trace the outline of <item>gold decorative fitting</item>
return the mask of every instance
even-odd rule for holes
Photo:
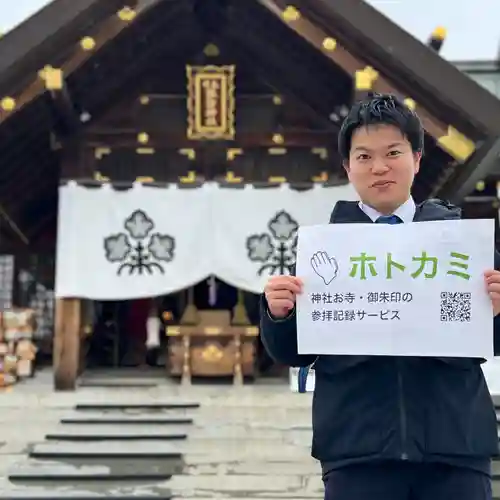
[[[217,327],[205,327],[203,330],[204,334],[209,335],[221,335],[222,333],[222,329]]]
[[[477,182],[475,188],[478,191],[484,191],[485,187],[485,183],[482,179],[481,181]]]
[[[191,66],[187,65],[186,69],[187,77],[187,89],[188,93],[187,102],[188,121],[187,138],[193,140],[233,140],[235,136],[235,66]]]
[[[316,155],[320,157],[323,161],[324,160],[328,159],[328,149],[324,147],[316,147],[311,149],[311,153]]]
[[[259,331],[258,327],[252,326],[251,327],[247,327],[245,331],[245,334],[249,336],[258,336],[259,332]]]
[[[180,334],[180,327],[176,326],[168,326],[166,329],[166,335],[169,336],[179,336]]]
[[[108,182],[110,181],[110,177],[106,176],[103,176],[99,171],[95,171],[93,176],[94,178],[94,180],[101,182]]]
[[[149,96],[145,95],[141,95],[143,96],[140,96],[139,101],[141,105],[148,105],[150,103],[150,99]]]
[[[243,177],[235,176],[233,171],[228,171],[225,176],[224,178],[225,182],[230,183],[234,183],[234,184],[243,182]]]
[[[268,178],[268,182],[277,184],[278,183],[286,183],[287,181],[286,177],[280,176],[271,176]]]
[[[224,356],[224,354],[222,350],[217,346],[213,344],[210,344],[202,350],[201,356],[204,361],[211,362],[217,362],[221,360]]]
[[[272,137],[272,141],[276,144],[283,144],[284,142],[284,138],[282,134],[274,134]]]
[[[140,183],[151,183],[155,182],[155,179],[153,177],[147,176],[138,176],[140,177],[136,177],[135,182]]]
[[[409,98],[405,98],[407,99],[404,99],[404,103],[409,109],[414,110],[416,109],[416,103],[413,99]]]
[[[276,95],[272,98],[274,106],[275,105],[282,105],[283,101],[281,96],[277,95]]]
[[[80,45],[82,49],[86,51],[90,51],[94,49],[96,45],[96,41],[91,37],[89,36],[85,36],[87,37],[82,38],[80,42]]]
[[[329,51],[333,51],[335,50],[337,46],[337,42],[334,38],[328,37],[326,37],[323,41],[322,45],[325,50]]]
[[[180,154],[187,157],[188,159],[192,161],[196,159],[196,152],[194,149],[188,148],[183,148],[178,151],[179,153]]]
[[[328,172],[324,171],[318,176],[314,176],[312,177],[312,181],[316,183],[323,183],[328,181],[329,177],[329,176]]]
[[[137,141],[142,144],[145,144],[149,142],[149,136],[147,133],[143,132],[140,132],[137,137]]]
[[[293,22],[298,21],[301,17],[301,15],[299,11],[296,7],[290,5],[286,7],[282,14],[283,19],[287,22]]]
[[[134,20],[137,15],[136,11],[133,8],[129,7],[124,7],[117,13],[118,17],[123,21],[129,22],[133,20]]]
[[[53,67],[49,65],[47,65],[38,71],[38,76],[43,80],[47,79],[46,78],[46,73],[51,70],[53,69]]]
[[[379,73],[370,66],[366,66],[363,70],[359,70],[355,72],[355,86],[356,90],[371,90],[375,81],[378,77]]]
[[[95,149],[94,154],[94,155],[96,159],[101,160],[105,154],[106,155],[107,155],[111,153],[111,149],[107,147],[99,147]]]
[[[229,161],[233,161],[236,157],[237,156],[243,154],[243,150],[239,148],[228,148],[226,152],[226,160]]]
[[[441,40],[441,41],[445,39],[447,35],[447,30],[446,28],[442,26],[437,26],[432,33],[432,38],[437,40]]]
[[[43,78],[45,82],[45,86],[47,90],[62,90],[64,83],[63,72],[61,69],[51,68],[46,68],[43,74]]]
[[[5,111],[11,111],[15,109],[16,103],[15,99],[11,97],[4,97],[0,102],[0,107]]]
[[[180,182],[184,184],[191,184],[196,182],[197,178],[196,172],[194,171],[189,171],[187,176],[179,177]]]
[[[447,135],[440,137],[437,142],[440,146],[450,154],[453,158],[462,162],[469,158],[475,150],[475,143],[459,132],[453,127],[449,126]]]
[[[210,57],[216,57],[220,55],[220,51],[216,44],[212,44],[214,43],[210,43],[205,46],[203,53],[204,51],[205,56]]]
[[[136,153],[140,155],[151,155],[155,154],[155,149],[153,148],[136,148]]]
[[[275,156],[285,155],[287,153],[287,149],[285,148],[281,148],[273,147],[268,149],[268,154]]]

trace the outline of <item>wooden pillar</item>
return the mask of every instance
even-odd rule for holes
[[[55,328],[53,358],[54,380],[54,387],[56,391],[71,390],[76,390],[76,381],[78,374],[80,342],[81,320],[81,303],[80,299],[70,298],[56,299],[55,310]]]
[[[76,390],[76,381],[79,374],[82,322],[81,300],[76,298],[56,299],[55,306],[55,321],[53,351],[54,386],[55,391]],[[67,138],[62,145],[60,171],[60,178],[67,179],[90,178],[93,166],[85,152],[84,144],[81,135],[77,133]]]

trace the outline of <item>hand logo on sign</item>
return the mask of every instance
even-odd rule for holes
[[[315,273],[322,278],[323,282],[327,285],[331,283],[337,276],[338,272],[338,264],[335,258],[329,256],[326,252],[322,251],[317,251],[311,258],[311,266]]]

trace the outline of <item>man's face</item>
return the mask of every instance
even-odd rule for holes
[[[354,186],[362,201],[384,214],[390,214],[408,200],[414,178],[419,169],[421,155],[412,151],[410,144],[398,128],[390,125],[374,125],[356,129],[352,135],[351,148],[348,162],[344,164],[350,181]]]

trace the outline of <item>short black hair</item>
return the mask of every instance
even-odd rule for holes
[[[410,143],[414,153],[418,152],[423,153],[424,143],[424,131],[418,115],[396,96],[389,94],[377,94],[373,93],[368,98],[354,104],[345,118],[340,129],[338,137],[338,150],[342,160],[348,160],[350,151],[352,136],[355,130],[361,127],[372,125],[391,125],[398,128]]]

